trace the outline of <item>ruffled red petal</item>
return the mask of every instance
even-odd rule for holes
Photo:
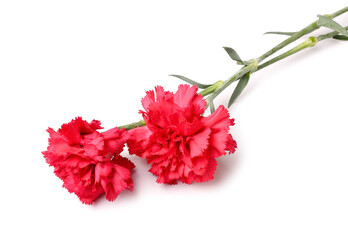
[[[175,184],[179,181],[189,184],[196,182],[204,182],[213,179],[217,163],[216,158],[225,154],[226,151],[235,152],[236,144],[229,132],[229,128],[234,124],[233,119],[229,119],[229,114],[226,108],[220,106],[214,113],[207,117],[201,116],[204,112],[206,103],[202,96],[197,93],[197,86],[180,85],[176,94],[164,91],[162,87],[156,87],[155,91],[148,91],[146,96],[141,100],[145,111],[140,111],[146,123],[145,127],[137,128],[129,131],[130,133],[127,143],[130,154],[136,154],[141,157],[146,158],[148,163],[151,164],[150,172],[157,176],[157,182],[171,184]]]
[[[55,174],[64,182],[63,186],[71,193],[75,193],[84,204],[91,204],[101,195],[105,193],[107,200],[111,201],[115,200],[119,193],[125,190],[133,190],[133,183],[131,177],[131,170],[135,167],[133,163],[119,155],[122,151],[127,137],[127,135],[124,129],[120,130],[117,128],[111,129],[103,133],[95,131],[101,128],[99,121],[94,120],[90,123],[83,120],[79,117],[64,125],[56,132],[50,128],[47,130],[50,135],[48,150],[42,153],[46,159],[47,163],[55,168]]]

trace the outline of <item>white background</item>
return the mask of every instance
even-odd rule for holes
[[[113,203],[102,198],[92,206],[82,205],[75,195],[68,193],[40,153],[47,147],[47,126],[56,129],[76,116],[81,116],[87,120],[98,119],[106,129],[139,120],[140,100],[146,91],[159,84],[170,90],[176,90],[179,80],[168,77],[168,74],[180,74],[205,83],[226,79],[238,69],[221,47],[230,45],[245,59],[256,58],[286,37],[262,34],[267,31],[296,31],[315,20],[317,14],[331,13],[347,5],[347,1],[181,1],[85,1],[33,1],[3,0],[0,4],[0,47],[1,165],[0,182],[1,192],[0,217],[2,221],[0,239],[274,239],[348,239],[348,139],[348,117],[347,113],[348,91],[347,62],[348,42],[327,40],[312,48],[252,75],[250,83],[244,93],[229,110],[237,124],[230,130],[239,145],[235,154],[217,159],[219,163],[214,181],[201,184],[169,186],[157,184],[144,160],[133,156],[128,157],[137,165],[133,177],[135,184],[134,192],[122,192]],[[228,101],[232,88],[228,88],[217,100],[222,105]],[[348,14],[336,19],[344,25],[348,25]]]

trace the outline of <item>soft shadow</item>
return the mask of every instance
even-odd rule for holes
[[[215,174],[214,179],[211,183],[211,184],[216,185],[221,184],[227,180],[229,175],[234,175],[238,168],[240,161],[240,154],[236,153],[237,154],[226,155],[228,156],[223,156],[217,159],[218,163],[218,165]]]

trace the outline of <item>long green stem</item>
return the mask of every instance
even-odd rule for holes
[[[308,34],[320,28],[317,23],[318,23],[318,20],[317,20],[301,30],[291,36],[262,55],[258,58],[257,57],[258,62],[262,62],[265,59],[281,49],[286,46],[295,41],[303,36]],[[331,18],[334,18],[348,11],[348,6],[347,6],[331,14],[329,14]]]
[[[331,14],[330,14],[332,18],[334,18],[348,11],[348,6],[346,7],[345,7]]]
[[[337,31],[333,31],[331,32],[326,34],[320,35],[317,37],[311,37],[307,39],[307,40],[291,49],[288,51],[272,59],[260,65],[256,71],[258,71],[268,66],[294,54],[307,48],[315,46],[317,43],[321,41],[326,39],[331,38],[337,35],[338,33]],[[344,28],[348,30],[348,26],[347,26]]]
[[[327,34],[324,34],[317,37],[311,37],[306,40],[288,51],[258,66],[258,64],[278,51],[293,42],[297,40],[303,36],[308,34],[316,30],[320,27],[317,20],[277,45],[256,59],[254,59],[247,61],[249,64],[243,67],[227,80],[223,82],[224,81],[219,81],[201,92],[199,93],[203,96],[210,95],[207,99],[207,108],[210,103],[213,110],[213,100],[225,89],[234,82],[238,80],[246,74],[255,72],[260,70],[268,66],[281,60],[305,49],[315,46],[319,41],[336,36],[339,32],[334,31]],[[144,120],[125,125],[119,127],[119,129],[124,128],[128,130],[146,125]],[[332,19],[348,11],[348,6],[328,15]],[[348,30],[348,26],[344,28]]]
[[[319,21],[315,21],[303,29],[296,33],[291,36],[279,44],[268,51],[258,58],[257,58],[259,62],[260,62],[267,58],[281,49],[300,38],[305,35],[310,33],[318,29],[319,27],[317,23]]]
[[[300,44],[296,46],[288,51],[266,62],[262,64],[258,67],[257,71],[262,69],[268,66],[285,58],[294,54],[307,48],[315,46],[318,41],[319,40],[315,37],[311,37],[309,38]]]
[[[318,24],[318,20],[309,25],[298,32],[294,34],[256,59],[257,64],[261,62],[284,47],[295,41],[301,37],[310,33],[321,27]],[[252,68],[254,72],[272,64],[293,54],[306,48],[310,47],[312,43],[306,42],[308,43],[303,43],[296,47],[281,55],[261,65],[256,69],[254,65]],[[212,95],[207,98],[209,104],[215,98],[227,87],[232,83],[236,81],[246,73],[245,69],[248,69],[249,65],[246,65],[231,77],[218,89]],[[331,14],[329,14],[332,19],[348,11],[348,7],[345,7]]]

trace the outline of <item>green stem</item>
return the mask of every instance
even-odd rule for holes
[[[210,103],[213,109],[213,100],[225,89],[231,84],[239,79],[247,73],[252,73],[262,69],[270,65],[294,54],[307,48],[315,46],[319,41],[336,36],[339,32],[334,31],[327,34],[324,34],[317,37],[311,37],[306,40],[302,43],[298,45],[286,52],[258,66],[258,64],[281,49],[305,35],[317,30],[321,26],[318,26],[318,20],[309,25],[274,47],[256,59],[248,60],[248,65],[244,66],[226,81],[219,81],[212,85],[208,87],[204,90],[199,93],[203,96],[211,94],[207,99],[207,108]],[[118,127],[120,129],[124,128],[128,130],[146,125],[144,120],[140,120],[140,121]],[[348,6],[328,15],[332,19],[348,11]],[[348,30],[348,26],[344,28]]]
[[[304,42],[294,48],[283,54],[277,57],[272,59],[265,63],[257,67],[257,65],[252,67],[249,65],[245,66],[236,73],[231,77],[219,88],[211,95],[207,99],[207,104],[213,101],[213,99],[217,97],[222,91],[232,83],[236,81],[246,73],[250,71],[250,73],[260,70],[265,67],[270,65],[295,53],[307,48],[315,45],[318,40],[317,38],[315,42],[315,40],[310,38]],[[259,57],[255,60],[256,64],[260,63],[264,60],[284,47],[295,41],[303,36],[316,30],[320,27],[317,20],[309,25],[298,32],[294,34]],[[348,11],[348,7],[345,7],[331,14],[329,14],[332,19]]]
[[[141,121],[136,122],[121,126],[117,127],[120,129],[124,128],[124,129],[128,130],[139,127],[144,126],[146,125],[144,120],[139,120]]]
[[[271,49],[258,58],[257,57],[258,62],[260,62],[278,51],[284,47],[295,41],[303,36],[316,30],[319,28],[318,23],[317,25],[318,20],[309,25],[298,32],[294,34],[287,39],[282,42]]]
[[[329,15],[333,18],[334,18],[348,11],[348,6],[346,7],[341,9]]]
[[[335,31],[325,34],[321,35],[317,37],[318,41],[318,42],[324,40],[328,38],[331,38],[339,34],[337,31]],[[346,26],[345,29],[348,30],[348,26]]]
[[[317,43],[321,41],[330,38],[332,38],[340,33],[336,32],[338,31],[333,31],[331,32],[326,34],[320,35],[317,37],[311,37],[307,39],[307,40],[293,48],[286,52],[264,63],[260,65],[256,71],[258,71],[268,66],[285,58],[296,53],[305,49],[311,47],[315,46]],[[348,26],[347,26],[344,28],[348,30]]]
[[[287,39],[282,42],[268,51],[258,58],[257,59],[259,63],[284,47],[295,41],[303,36],[312,32],[321,27],[317,25],[318,21],[318,20],[309,25],[298,32],[294,34]],[[332,19],[348,11],[348,6],[347,6],[331,14],[328,14]]]
[[[311,37],[309,38],[300,44],[296,46],[288,51],[266,62],[262,64],[258,67],[257,71],[262,69],[272,64],[281,60],[294,54],[307,48],[315,46],[318,41],[319,40],[315,37]]]

